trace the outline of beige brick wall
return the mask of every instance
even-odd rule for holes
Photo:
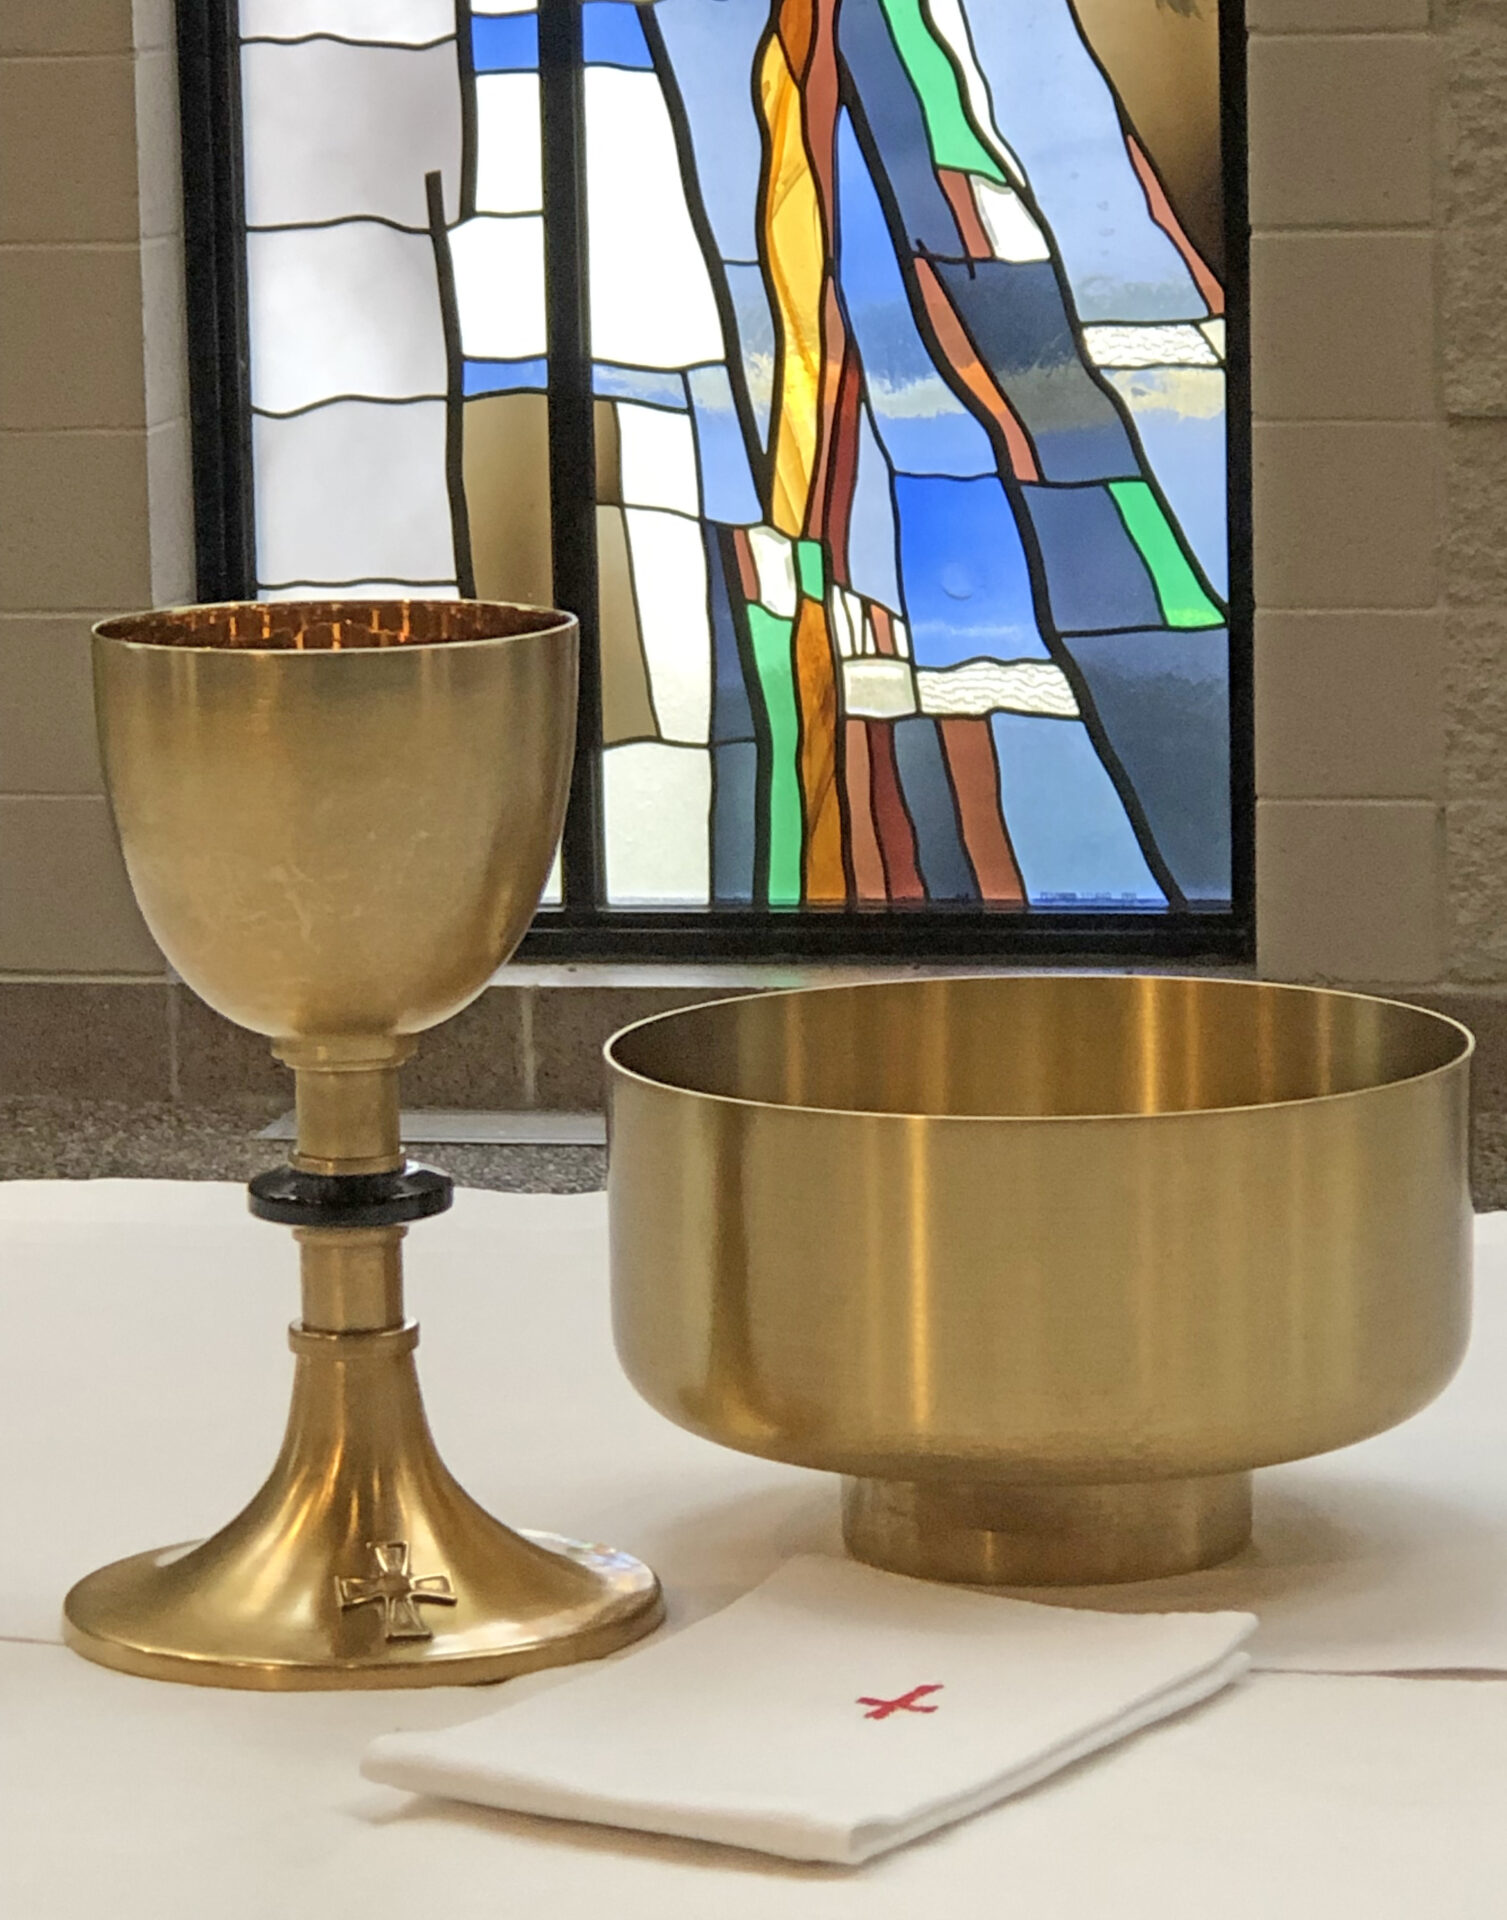
[[[1402,984],[1507,979],[1507,255],[1507,2],[1429,0],[1250,0],[1255,423],[1260,964],[1271,975]],[[4,0],[0,7],[0,971],[49,976],[158,973],[161,964],[130,904],[109,835],[92,742],[84,635],[91,615],[189,593],[187,454],[168,0]]]
[[[1448,966],[1443,867],[1445,617],[1441,607],[1442,425],[1437,343],[1439,51],[1426,0],[1251,0],[1250,100],[1257,635],[1258,931],[1260,969],[1276,977],[1427,984]]]
[[[177,121],[170,0],[0,0],[0,970],[38,975],[161,974],[163,964],[132,903],[102,795],[89,688],[88,624],[105,612],[192,596],[192,567]]]
[[[1451,971],[1462,982],[1507,981],[1507,8],[1492,0],[1449,0],[1442,50],[1448,89],[1448,171],[1443,253],[1445,456],[1448,515],[1446,622],[1449,657],[1445,702],[1447,932]]]

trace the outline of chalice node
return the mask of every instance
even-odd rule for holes
[[[140,1675],[271,1691],[484,1682],[605,1654],[651,1630],[663,1611],[655,1575],[637,1560],[608,1548],[504,1527],[468,1496],[443,1465],[427,1427],[414,1364],[417,1329],[403,1314],[401,1243],[409,1225],[450,1205],[449,1177],[405,1161],[399,1133],[398,1072],[420,1033],[464,1008],[518,943],[537,904],[561,830],[575,735],[577,622],[562,613],[463,600],[203,605],[106,621],[95,629],[95,695],[107,785],[133,889],[149,926],[175,970],[216,1011],[266,1037],[296,1077],[298,1128],[292,1163],[251,1181],[252,1212],[294,1228],[303,1274],[291,1411],[282,1450],[266,1483],[241,1514],[208,1540],[141,1554],[90,1574],[65,1599],[66,1640],[89,1659]]]

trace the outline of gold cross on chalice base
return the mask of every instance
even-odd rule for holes
[[[288,1334],[295,1357],[292,1403],[282,1450],[267,1481],[245,1510],[209,1540],[135,1556],[87,1576],[65,1598],[65,1638],[85,1657],[140,1675],[267,1690],[473,1683],[607,1654],[651,1630],[663,1611],[655,1575],[626,1553],[503,1526],[466,1494],[441,1461],[428,1429],[413,1359],[419,1333],[403,1310],[402,1242],[409,1225],[450,1205],[449,1177],[406,1162],[399,1137],[398,1071],[421,1033],[467,1005],[516,946],[537,904],[560,833],[574,745],[577,629],[570,615],[478,602],[250,603],[194,607],[106,622],[95,631],[95,689],[105,775],[128,871],[146,921],[174,969],[219,1013],[265,1036],[296,1076],[298,1131],[292,1162],[251,1182],[252,1212],[293,1228],[302,1266],[302,1313]]]
[[[410,1550],[407,1541],[371,1543],[370,1550],[378,1568],[374,1577],[338,1577],[336,1583],[342,1609],[346,1611],[375,1605],[381,1608],[383,1638],[388,1641],[432,1639],[432,1632],[418,1612],[419,1604],[454,1606],[457,1599],[446,1575],[436,1575],[414,1578],[409,1572]]]

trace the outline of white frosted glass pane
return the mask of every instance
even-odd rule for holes
[[[541,137],[538,76],[534,73],[510,72],[477,75],[476,84],[477,120],[477,165],[476,204],[479,211],[509,214],[539,211],[542,206]]]
[[[842,662],[843,708],[847,716],[891,720],[906,717],[917,712],[917,693],[911,669],[907,663],[896,659],[866,657]]]
[[[1220,360],[1202,329],[1185,323],[1161,323],[1157,324],[1101,324],[1084,326],[1083,337],[1088,356],[1100,367],[1132,369],[1176,365],[1216,367]]]
[[[663,737],[672,741],[703,743],[709,739],[711,688],[711,641],[708,616],[705,557],[700,526],[678,515],[644,510],[626,511],[635,598],[655,711]]]
[[[451,232],[451,246],[463,348],[468,357],[522,360],[546,353],[543,223],[539,215],[508,218],[478,218],[464,223]]]
[[[607,890],[611,904],[704,905],[710,897],[708,816],[711,798],[711,757],[708,749],[639,742],[610,748],[603,757]]]
[[[786,618],[794,617],[797,605],[797,590],[793,546],[787,538],[767,526],[749,528],[749,539],[758,578],[760,600],[769,611]]]
[[[415,43],[432,41],[455,32],[454,0],[241,0],[240,29],[243,37],[264,36],[292,38],[315,33],[336,34],[355,39]]]
[[[828,598],[829,627],[840,655],[846,658],[860,655],[865,651],[866,623],[862,600],[840,586],[834,586]]]
[[[375,214],[415,228],[428,229],[425,172],[442,171],[447,209],[454,216],[461,147],[460,92],[453,44],[421,51],[359,47],[316,41],[296,46],[251,45],[242,50],[248,225],[257,226],[313,222],[360,214]]]
[[[623,402],[618,409],[622,496],[625,505],[669,508],[693,515],[701,512],[694,431],[688,415]]]
[[[358,601],[370,598],[374,600],[422,598],[440,600],[455,599],[459,597],[457,588],[452,584],[427,585],[420,590],[401,582],[371,580],[342,585],[337,592],[327,595],[319,590],[297,585],[259,589],[258,598],[265,601],[289,601],[317,597]]]
[[[1042,231],[1018,194],[1012,188],[1002,187],[979,176],[973,180],[975,200],[980,217],[996,257],[1014,263],[1045,261],[1050,258],[1050,250]]]
[[[253,419],[253,454],[256,474],[258,575],[264,582],[374,580],[454,582],[455,574],[452,533],[445,480],[446,406],[437,400],[397,406],[347,400],[287,420]]]
[[[721,329],[704,261],[688,214],[671,125],[656,75],[594,66],[585,71],[587,185],[592,343],[597,359],[631,365],[678,367],[725,358]]]
[[[916,676],[921,712],[941,716],[977,716],[999,711],[1047,715],[1068,720],[1079,717],[1079,708],[1072,687],[1059,667],[1039,660],[1003,661],[975,660],[947,669],[917,669]]]
[[[549,875],[541,896],[541,904],[559,906],[563,901],[562,849],[557,847]]]
[[[343,394],[403,397],[446,392],[446,364],[433,249],[427,236],[405,234],[375,223],[361,222],[346,226],[249,234],[247,242],[252,400],[257,407],[280,413]]]
[[[488,16],[533,12],[537,11],[537,0],[474,0],[471,10],[473,14]]]

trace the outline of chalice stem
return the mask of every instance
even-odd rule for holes
[[[296,1073],[297,1141],[292,1163],[301,1173],[334,1176],[389,1172],[403,1166],[397,1070],[413,1050],[413,1042],[374,1036],[368,1041],[291,1041],[277,1045],[273,1052]]]
[[[301,1254],[302,1329],[336,1336],[402,1327],[404,1323],[402,1244],[406,1229],[402,1226],[330,1230],[303,1228],[294,1230]]]

